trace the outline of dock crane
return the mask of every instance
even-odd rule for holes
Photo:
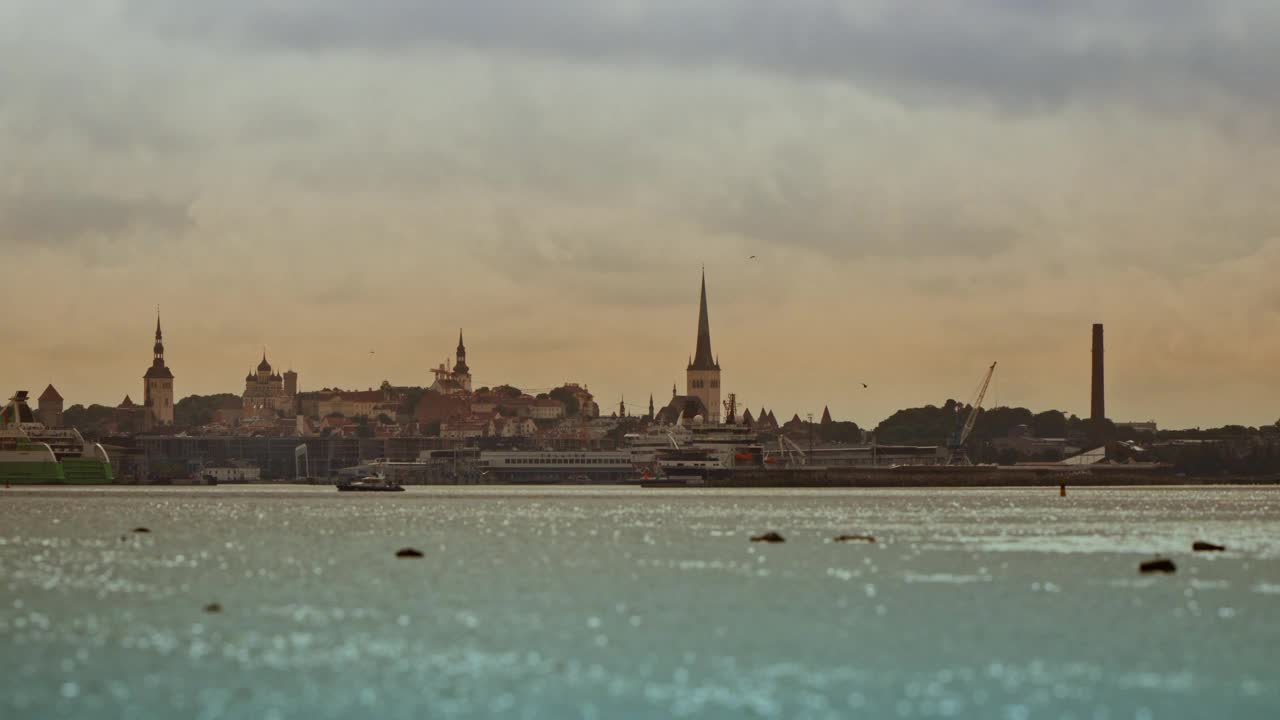
[[[954,435],[948,441],[949,454],[948,465],[968,465],[972,464],[965,451],[964,446],[975,425],[978,414],[995,370],[997,363],[993,362],[986,373],[972,402],[970,410],[965,421],[962,426],[958,427]]]

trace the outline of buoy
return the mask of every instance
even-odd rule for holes
[[[1176,572],[1176,566],[1171,560],[1163,558],[1160,558],[1140,563],[1140,573],[1146,574],[1151,573],[1162,573],[1171,574]]]
[[[755,542],[778,543],[785,542],[785,538],[776,532],[771,531],[760,535],[749,538],[751,542]]]
[[[1225,551],[1225,546],[1215,544],[1203,541],[1195,541],[1192,547],[1193,551],[1200,552],[1218,552]]]
[[[1065,497],[1067,493],[1066,494],[1066,489],[1065,484],[1061,484],[1060,487],[1060,497]]]
[[[203,610],[207,613],[219,613],[222,611],[222,607],[219,603],[215,602],[205,605]]]
[[[860,534],[843,534],[833,538],[833,542],[845,542],[858,541],[870,543],[875,543],[876,541],[875,536]]]
[[[420,558],[424,556],[423,553],[413,548],[403,548],[396,552],[396,557],[403,558]]]
[[[132,532],[137,533],[149,533],[151,532],[148,528],[144,527],[137,527],[132,530]]]

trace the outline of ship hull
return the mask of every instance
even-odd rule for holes
[[[114,482],[114,476],[109,464],[89,459],[68,459],[61,462],[19,461],[6,461],[0,458],[0,484],[11,485],[89,485],[110,484]]]

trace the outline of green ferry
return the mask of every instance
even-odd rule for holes
[[[28,392],[19,390],[0,413],[0,484],[10,485],[27,484],[108,484],[115,481],[107,453],[100,444],[87,442],[75,428],[48,428],[36,420],[28,404]]]

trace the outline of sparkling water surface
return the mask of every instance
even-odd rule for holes
[[[646,490],[635,488],[412,488],[401,494],[341,495],[328,487],[0,489],[0,718],[736,718],[955,717],[1036,718],[1280,718],[1280,488],[1077,488],[1061,499],[1056,489],[736,490]],[[1178,563],[1175,576],[1139,576],[1138,563],[1161,553]],[[772,529],[786,536],[783,544],[750,543],[750,536]],[[876,543],[832,543],[840,533],[871,533]],[[1200,538],[1226,544],[1225,553],[1191,553]],[[406,545],[424,552],[420,560],[394,557]]]

